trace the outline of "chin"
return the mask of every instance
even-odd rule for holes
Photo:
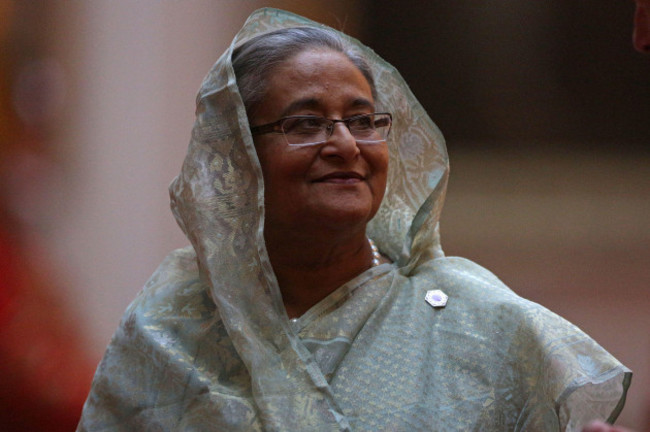
[[[322,228],[329,228],[338,231],[348,229],[353,230],[357,228],[364,227],[372,218],[377,211],[370,206],[346,205],[337,205],[319,209],[317,215],[318,225]]]

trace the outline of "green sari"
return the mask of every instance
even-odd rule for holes
[[[592,418],[617,418],[632,374],[578,328],[536,304],[518,297],[491,273],[468,260],[444,257],[437,229],[448,177],[448,161],[443,137],[395,69],[357,41],[344,36],[367,57],[377,82],[377,110],[393,112],[395,122],[389,138],[390,164],[385,200],[366,231],[392,263],[369,269],[333,292],[298,319],[289,321],[264,243],[264,185],[247,118],[230,61],[232,49],[253,36],[280,28],[321,25],[283,11],[263,9],[254,13],[204,80],[197,98],[197,117],[183,170],[170,187],[173,213],[192,245],[172,253],[159,267],[126,312],[100,364],[79,425],[78,431],[209,431],[360,431],[575,430]],[[437,288],[450,296],[446,307],[433,307],[425,301],[426,293]]]

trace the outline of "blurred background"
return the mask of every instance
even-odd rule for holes
[[[194,119],[194,98],[201,80],[252,11],[263,6],[283,8],[327,24],[359,38],[396,67],[447,138],[452,170],[441,230],[445,253],[467,257],[490,269],[519,294],[540,303],[578,325],[635,372],[620,425],[650,431],[650,59],[634,51],[631,42],[633,6],[632,0],[548,0],[542,3],[507,0],[350,1],[162,0],[27,1],[0,0],[0,397],[0,430],[73,430],[95,368],[126,306],[169,251],[187,244],[168,207],[167,185],[180,169]]]

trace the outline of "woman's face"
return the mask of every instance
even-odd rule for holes
[[[363,228],[376,212],[382,200],[386,184],[388,161],[387,143],[358,145],[344,124],[336,123],[331,137],[322,145],[303,147],[288,146],[281,134],[271,133],[256,136],[255,141],[265,183],[266,225],[278,229],[340,229]],[[267,93],[249,120],[253,126],[269,123],[290,115],[317,115],[332,119],[343,119],[354,115],[374,112],[374,102],[369,84],[357,67],[343,53],[322,49],[312,49],[301,52],[275,67],[268,78]]]

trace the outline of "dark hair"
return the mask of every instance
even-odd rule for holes
[[[309,48],[323,48],[330,49],[343,54],[359,69],[370,85],[372,95],[376,100],[376,88],[370,67],[366,59],[338,34],[332,30],[310,27],[297,27],[278,30],[258,36],[246,42],[234,50],[232,56],[232,62],[238,85],[247,113],[251,115],[256,105],[262,101],[267,89],[267,78],[274,67],[293,56]]]

